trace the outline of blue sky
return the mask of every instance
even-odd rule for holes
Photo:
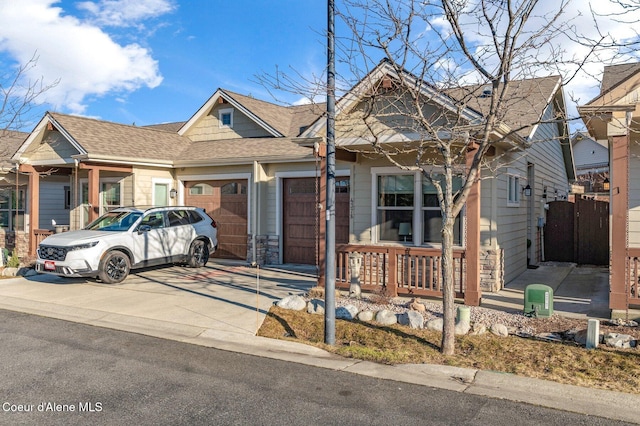
[[[304,74],[321,74],[326,62],[326,44],[323,32],[326,26],[326,2],[302,0],[201,0],[187,1],[165,0],[111,0],[89,1],[65,0],[0,0],[0,66],[4,74],[16,65],[26,63],[34,53],[38,56],[37,66],[31,72],[32,79],[41,77],[47,82],[60,80],[56,87],[44,93],[39,99],[46,102],[41,109],[83,115],[121,123],[143,125],[186,120],[220,87],[266,100],[274,99],[256,79],[256,74],[295,69]],[[292,103],[299,101],[294,94],[281,93],[282,99]]]
[[[322,83],[326,61],[326,28],[327,2],[323,0],[6,0],[0,0],[0,81],[20,64],[26,64],[36,54],[37,65],[25,74],[32,81],[42,78],[45,83],[59,82],[37,99],[43,104],[36,110],[35,119],[41,118],[45,110],[81,115],[126,124],[144,125],[187,120],[219,87],[268,101],[275,99],[258,81],[257,74],[275,74],[277,69],[292,75],[299,73],[302,81],[319,77]],[[609,15],[613,0],[575,0],[566,7],[566,22],[587,33],[596,33],[591,15],[584,10],[599,10],[599,31],[619,40],[638,37],[633,26],[622,22],[640,21],[640,9],[621,20]],[[583,103],[597,94],[599,78],[605,63],[614,57],[609,52],[600,56],[597,61],[585,65],[586,71],[572,79],[567,94],[570,115],[575,106],[570,103],[573,94]],[[540,48],[560,46],[579,60],[586,48],[564,39]],[[539,15],[530,22],[537,30],[540,19],[557,7],[556,3],[544,1],[536,7]],[[305,97],[282,91],[276,93],[280,102],[300,103]],[[469,34],[472,40],[481,44],[484,34]],[[30,123],[20,129],[29,132],[35,123]],[[339,10],[345,1],[336,0],[336,6]],[[337,33],[344,31],[337,18]],[[473,8],[475,0],[470,0],[466,7]],[[371,58],[374,63],[381,58]]]

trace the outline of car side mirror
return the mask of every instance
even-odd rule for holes
[[[150,231],[151,229],[150,225],[141,225],[138,229],[138,234],[141,234]]]

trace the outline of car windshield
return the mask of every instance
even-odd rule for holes
[[[126,231],[139,219],[142,213],[138,212],[108,212],[88,225],[85,229],[88,230],[111,231]]]

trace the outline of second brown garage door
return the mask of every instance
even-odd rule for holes
[[[326,220],[324,216],[315,216],[320,213],[317,208],[316,187],[316,178],[292,178],[283,180],[283,263],[316,264],[317,240],[317,232],[319,232],[319,220]],[[347,244],[349,239],[349,177],[338,177],[336,181],[336,244]]]
[[[214,257],[237,259],[247,259],[247,180],[232,180],[196,181],[185,182],[185,204],[204,208],[207,213],[218,223],[218,237],[219,247]]]

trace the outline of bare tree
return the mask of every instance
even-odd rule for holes
[[[358,98],[357,107],[348,111],[337,111],[336,136],[368,141],[368,148],[340,146],[363,154],[381,156],[400,169],[419,172],[435,188],[442,218],[441,232],[444,324],[441,351],[447,355],[455,352],[455,299],[453,254],[456,220],[485,169],[494,169],[534,142],[521,136],[540,124],[553,124],[565,129],[568,121],[578,119],[561,114],[549,117],[540,114],[553,104],[560,111],[566,111],[565,105],[556,105],[557,97],[534,104],[532,92],[541,88],[520,83],[527,79],[554,75],[558,84],[567,84],[605,49],[612,50],[620,46],[598,27],[598,16],[589,9],[572,15],[571,0],[544,2],[535,0],[342,0],[337,13],[347,31],[337,31],[337,48],[338,76],[346,77],[340,84],[343,93]],[[300,73],[290,76],[280,72],[274,77],[259,78],[264,85],[298,93],[311,87],[309,99],[313,99],[322,83],[316,78],[300,82]],[[391,72],[378,81],[373,74],[382,61]],[[505,126],[506,117],[515,113],[521,117]]]
[[[518,83],[525,78],[556,74],[569,81],[607,39],[606,35],[587,37],[578,33],[567,13],[569,0],[560,0],[552,6],[533,0],[509,0],[375,1],[345,0],[341,16],[351,32],[341,42],[344,63],[348,64],[353,75],[362,75],[373,67],[373,58],[382,56],[395,72],[379,89],[368,91],[362,98],[365,106],[357,113],[359,123],[349,122],[347,132],[360,127],[362,137],[370,140],[372,149],[400,169],[418,171],[435,187],[442,216],[441,228],[444,326],[441,349],[447,355],[455,352],[454,262],[453,257],[455,223],[483,169],[498,165],[495,156],[489,160],[487,154],[499,146],[526,146],[535,141],[523,140],[520,134],[545,120],[559,122],[569,120],[564,116],[547,117],[526,115],[516,123],[505,126],[505,117],[516,108],[544,111],[547,105],[529,105],[531,85],[526,90]],[[389,142],[388,131],[407,135],[405,143]],[[580,56],[573,56],[565,47],[570,41],[582,47]],[[435,104],[448,106],[436,109],[427,106]],[[500,150],[505,158],[511,149]]]
[[[42,77],[32,80],[28,76],[30,71],[36,67],[38,59],[35,53],[27,62],[0,74],[0,158],[12,155],[15,147],[14,141],[20,137],[19,131],[32,124],[38,119],[37,100],[43,93],[57,85],[58,81],[49,84],[45,84]]]

